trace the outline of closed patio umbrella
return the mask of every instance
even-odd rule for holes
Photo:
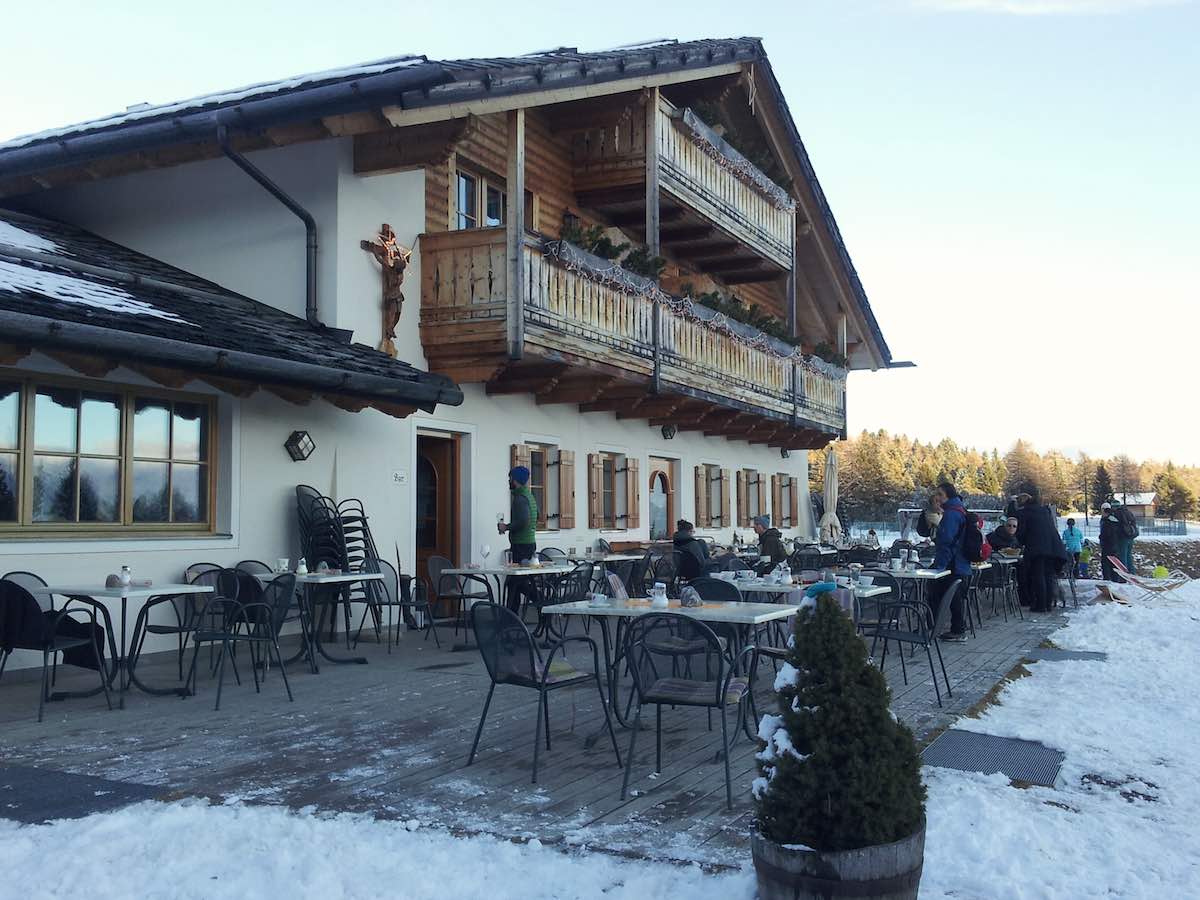
[[[841,538],[842,528],[836,512],[838,497],[838,464],[836,451],[831,448],[828,452],[825,466],[824,497],[824,511],[819,524],[819,532],[821,541],[833,544]]]

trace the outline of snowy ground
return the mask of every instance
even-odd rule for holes
[[[929,829],[921,896],[931,898],[1199,897],[1200,893],[1200,839],[1192,826],[1200,801],[1200,715],[1194,659],[1200,640],[1200,590],[1197,585],[1181,601],[1083,606],[1052,639],[1062,648],[1107,651],[1106,662],[1040,662],[1029,666],[1032,675],[1013,682],[980,719],[963,719],[957,727],[1041,741],[1067,752],[1057,789],[1013,787],[1002,776],[986,777],[927,767]],[[0,897],[273,897],[283,894],[337,900],[356,897],[459,898],[636,898],[663,895],[700,900],[749,900],[755,891],[751,869],[722,874],[668,864],[621,859],[577,845],[569,851],[484,837],[459,838],[416,822],[386,822],[353,815],[327,816],[238,803],[219,807],[191,801],[171,804],[145,804],[80,820],[25,827],[0,820]]]

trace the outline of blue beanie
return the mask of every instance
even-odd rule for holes
[[[512,480],[521,485],[528,484],[530,477],[530,472],[528,468],[524,466],[516,466],[510,470],[509,476]]]

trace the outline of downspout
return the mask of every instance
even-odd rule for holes
[[[323,327],[318,313],[316,282],[317,248],[316,221],[309,212],[258,168],[230,146],[227,126],[219,125],[217,129],[217,141],[223,153],[227,157],[286,207],[303,222],[306,231],[305,316],[309,324],[314,327]]]

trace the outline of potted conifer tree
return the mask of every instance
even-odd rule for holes
[[[869,662],[866,645],[832,596],[826,593],[798,616],[788,659],[776,677],[780,713],[764,716],[760,725],[759,776],[753,784],[756,818],[751,844],[761,900],[839,897],[916,898],[922,869],[925,826],[925,789],[921,781],[919,756],[910,730],[895,719],[889,708],[890,692],[881,673]]]

